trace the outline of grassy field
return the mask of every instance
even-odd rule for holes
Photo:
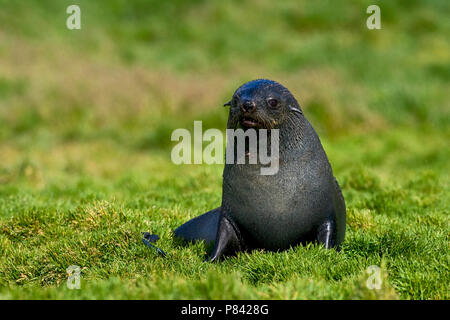
[[[0,298],[5,299],[200,299],[449,299],[450,117],[450,26],[448,1],[214,1],[76,1],[82,10],[82,30],[66,29],[66,7],[74,1],[26,1],[0,0]],[[220,205],[222,165],[175,165],[170,161],[171,133],[175,128],[193,128],[193,120],[203,120],[203,127],[225,129],[227,109],[221,107],[241,83],[259,77],[274,79],[291,89],[320,136],[347,202],[347,238],[340,253],[314,245],[296,247],[284,252],[246,252],[217,264],[203,263],[204,244],[185,246],[173,241],[171,231],[189,219]],[[142,230],[161,235],[158,245],[169,255],[165,260],[141,243]],[[365,9],[371,4],[380,4],[382,30],[367,30]],[[367,289],[368,267],[372,265],[381,266],[383,282],[380,290]],[[69,290],[66,285],[68,266],[81,266],[81,290]]]

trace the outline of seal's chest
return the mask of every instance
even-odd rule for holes
[[[296,189],[299,183],[297,175],[290,174],[281,168],[276,175],[260,175],[258,168],[246,167],[245,170],[236,170],[237,168],[231,168],[224,172],[224,200],[232,205],[233,211],[244,212],[250,212],[258,216],[268,214],[282,214],[292,209],[296,200]]]

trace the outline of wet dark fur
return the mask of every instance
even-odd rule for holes
[[[230,110],[227,128],[232,129],[240,128],[247,129],[243,123],[243,119],[254,119],[254,129],[279,129],[280,143],[279,153],[280,157],[279,170],[276,175],[260,175],[260,164],[226,164],[224,169],[222,203],[220,207],[187,222],[175,230],[175,236],[186,241],[202,240],[215,243],[208,260],[214,261],[223,256],[233,254],[241,250],[259,248],[271,250],[283,250],[300,243],[315,241],[322,243],[328,248],[337,247],[344,241],[346,217],[344,200],[338,184],[333,175],[332,170],[317,134],[304,116],[298,103],[291,93],[279,83],[270,80],[260,79],[246,83],[237,89],[229,103]],[[242,107],[243,101],[251,101],[257,107],[248,115]],[[274,108],[268,102],[271,98],[279,102]]]

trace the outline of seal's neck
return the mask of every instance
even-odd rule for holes
[[[304,139],[310,126],[303,114],[296,112],[290,112],[285,121],[281,124],[279,129],[280,137],[280,153],[282,153],[294,149],[302,149],[304,145],[305,140]]]

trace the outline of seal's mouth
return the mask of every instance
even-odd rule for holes
[[[251,117],[247,116],[242,116],[239,121],[242,127],[245,128],[250,128],[261,127],[261,123],[257,120]]]

